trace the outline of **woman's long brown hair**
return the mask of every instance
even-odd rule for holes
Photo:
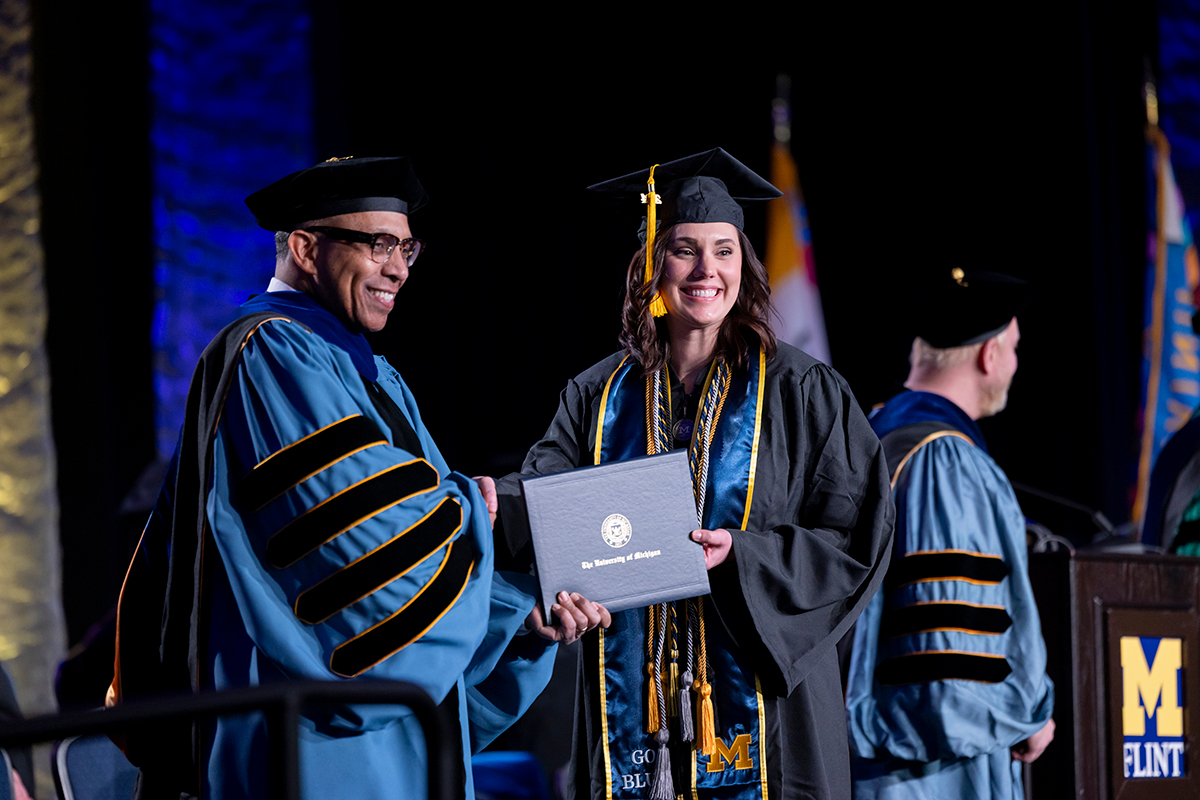
[[[758,259],[750,242],[742,231],[737,230],[742,257],[741,281],[737,301],[724,320],[720,329],[714,356],[723,356],[734,372],[746,368],[752,355],[761,346],[770,360],[777,353],[777,340],[769,320],[772,311],[769,284],[765,267]],[[645,247],[640,248],[631,261],[628,269],[626,292],[622,313],[621,344],[648,374],[661,369],[670,357],[670,343],[664,316],[656,319],[651,315],[649,307],[662,279],[666,254],[674,241],[674,225],[658,232],[655,243],[652,280],[644,282],[645,260]]]

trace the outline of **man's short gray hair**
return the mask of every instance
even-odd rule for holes
[[[920,337],[914,337],[910,357],[910,365],[932,370],[943,370],[953,368],[969,361],[977,355],[986,341],[964,346],[945,348],[935,348]],[[1004,343],[1007,332],[1007,328],[994,337],[998,342]]]
[[[288,241],[292,231],[277,231],[275,234],[275,239],[276,257],[277,263],[286,259],[289,254]]]

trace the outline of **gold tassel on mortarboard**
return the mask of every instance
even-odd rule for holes
[[[662,203],[655,190],[654,171],[658,165],[651,166],[648,182],[648,192],[642,196],[642,202],[647,204],[646,261],[644,282],[649,284],[653,276],[654,248],[656,234],[656,205]],[[650,304],[650,310],[653,317],[661,317],[668,313],[660,294],[656,293]]]

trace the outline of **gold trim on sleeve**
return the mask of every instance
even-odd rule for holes
[[[965,441],[969,444],[974,445],[974,442],[967,436],[961,432],[950,430],[937,431],[927,436],[911,449],[902,459],[898,465],[892,477],[890,486],[894,490],[900,474],[903,469],[912,456],[920,449],[927,444],[937,439],[949,436],[959,438]]]

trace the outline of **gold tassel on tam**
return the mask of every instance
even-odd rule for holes
[[[658,165],[651,166],[648,182],[648,192],[642,196],[642,202],[647,204],[646,258],[645,275],[644,282],[649,283],[653,278],[654,247],[656,235],[656,205],[662,203],[655,190],[654,171]],[[656,293],[650,305],[650,310],[653,317],[661,317],[668,313],[660,294]]]

